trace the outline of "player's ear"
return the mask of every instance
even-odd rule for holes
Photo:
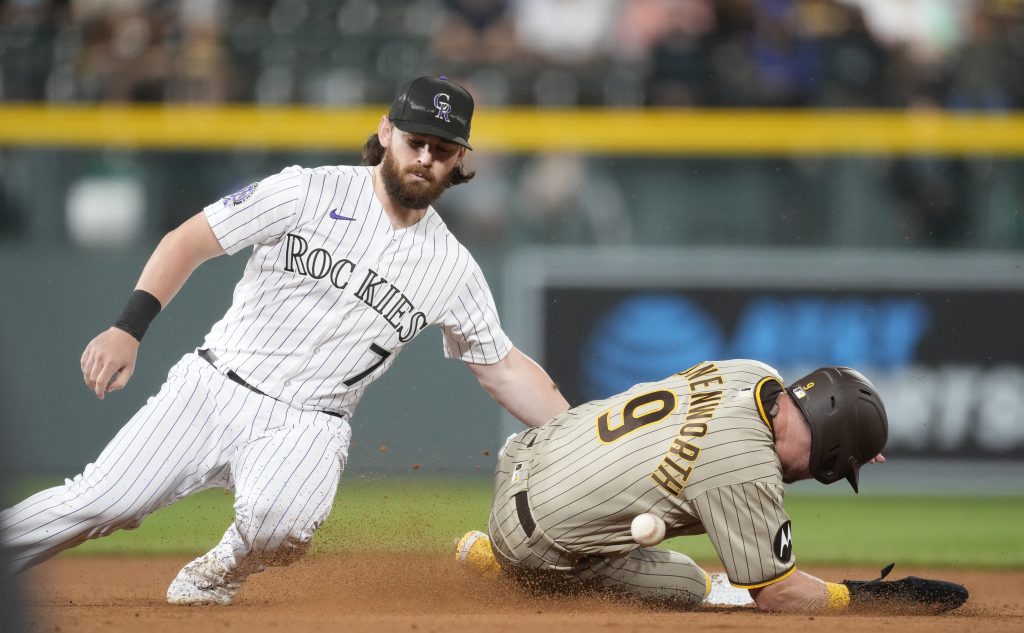
[[[382,147],[386,148],[389,146],[393,129],[393,125],[385,114],[383,115],[379,124],[377,132],[378,139]]]

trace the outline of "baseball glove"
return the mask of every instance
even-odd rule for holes
[[[892,563],[881,570],[879,578],[870,581],[844,580],[843,584],[849,589],[851,607],[897,608],[904,607],[936,613],[952,610],[964,604],[968,598],[968,591],[964,586],[950,582],[909,576],[895,581],[887,581],[883,580],[892,570],[896,563]]]

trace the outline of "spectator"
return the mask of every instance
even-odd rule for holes
[[[757,88],[756,105],[794,107],[808,104],[816,79],[822,75],[819,66],[819,50],[813,41],[804,38],[798,28],[794,3],[788,0],[764,0],[759,5],[755,16],[754,31],[750,34],[748,54],[752,62]]]
[[[142,6],[115,13],[108,17],[111,28],[105,52],[109,59],[108,100],[120,102],[160,102],[169,96],[167,89],[167,80],[171,70],[172,54],[167,41],[174,17],[170,10],[144,11]]]
[[[627,3],[620,18],[620,31],[624,54],[629,57],[650,57],[650,69],[648,85],[648,104],[662,106],[702,106],[712,104],[711,38],[715,28],[715,11],[707,0],[641,0]]]
[[[1012,35],[1020,33],[1019,25],[1012,19],[1015,15],[1002,13],[986,5],[972,7],[969,13],[970,36],[952,59],[945,102],[950,109],[1004,110],[1024,106],[1018,99],[1021,93],[1022,78],[1021,69],[1024,62],[1024,44],[1014,41]]]
[[[180,23],[181,37],[180,48],[173,62],[173,99],[177,101],[194,102],[225,102],[232,83],[227,55],[221,40],[220,26],[221,22],[219,3],[212,0],[183,0]]]
[[[1003,109],[1024,107],[1024,83],[1016,78],[1024,56],[1024,3],[1013,0],[974,0],[959,3],[937,0],[440,0],[373,3],[351,0],[339,6],[305,0],[96,0],[25,0],[0,4],[0,97],[8,100],[221,102],[235,99],[268,102],[359,103],[378,99],[372,79],[431,58],[479,84],[492,103],[570,105],[603,103],[732,107],[887,107],[907,105],[925,86],[945,108]]]
[[[816,87],[814,104],[820,107],[879,107],[885,105],[886,95],[884,82],[887,71],[887,57],[886,52],[870,31],[861,8],[844,4],[836,0],[813,0],[801,3],[801,19],[802,27],[810,38],[818,43],[821,56],[821,78]]]
[[[517,0],[514,6],[514,14],[516,35],[521,46],[527,51],[545,60],[558,63],[577,64],[591,62],[609,52],[613,42],[607,35],[613,31],[619,0]]]
[[[50,73],[56,36],[67,21],[67,3],[59,0],[38,0],[34,2],[0,2],[0,97],[7,100],[30,101],[44,100],[46,96],[46,82]]]
[[[532,158],[523,169],[520,179],[521,187],[520,222],[526,233],[527,241],[543,243],[625,244],[633,241],[633,228],[621,189],[612,179],[592,167],[583,156],[572,154],[541,154]]]
[[[446,10],[444,20],[432,40],[433,51],[441,60],[464,63],[471,62],[479,63],[506,62],[513,60],[517,50],[509,0],[445,0],[443,4]]]

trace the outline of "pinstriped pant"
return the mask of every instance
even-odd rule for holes
[[[527,430],[509,438],[499,455],[495,476],[495,492],[489,519],[488,529],[493,551],[504,571],[527,586],[547,591],[572,592],[589,588],[601,588],[653,603],[684,609],[699,606],[709,590],[709,576],[693,560],[681,553],[662,548],[649,547],[639,548],[621,556],[585,556],[571,551],[549,537],[539,523],[529,536],[521,523],[515,500],[515,493],[528,491],[529,463],[533,448],[529,439],[534,430]]]
[[[165,383],[114,437],[98,458],[73,479],[36,494],[0,514],[3,544],[8,548],[14,571],[24,570],[86,540],[137,527],[147,515],[190,494],[213,487],[235,489],[235,528],[241,537],[235,553],[238,559],[267,564],[287,564],[305,552],[314,532],[330,513],[340,475],[347,459],[351,430],[347,421],[318,411],[301,411],[269,397],[261,396],[231,381],[195,354],[188,354],[172,367]]]

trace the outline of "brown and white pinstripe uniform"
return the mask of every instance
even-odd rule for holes
[[[769,366],[750,360],[707,361],[657,382],[639,384],[618,395],[578,406],[541,427],[512,436],[499,457],[489,530],[496,555],[506,568],[570,573],[578,578],[650,598],[696,603],[708,593],[708,576],[687,556],[661,548],[642,548],[630,537],[631,520],[640,513],[651,513],[665,520],[668,537],[708,533],[733,585],[754,589],[781,579],[795,568],[788,518],[783,507],[783,482],[768,411],[782,387],[781,377]]]

